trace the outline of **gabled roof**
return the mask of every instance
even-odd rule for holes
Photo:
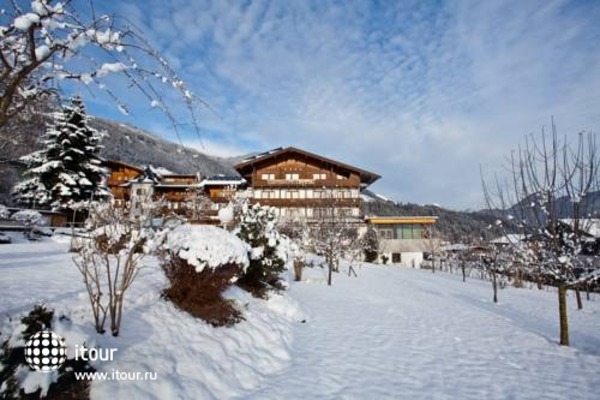
[[[369,185],[382,177],[377,174],[331,159],[300,149],[293,147],[280,148],[281,147],[257,155],[244,160],[233,167],[243,176],[244,171],[248,172],[248,168],[253,166],[260,162],[276,158],[284,154],[291,153],[302,155],[308,158],[312,158],[321,162],[333,165],[333,166],[359,174],[362,183]]]
[[[119,166],[128,168],[136,171],[140,173],[141,173],[145,170],[141,167],[137,166],[118,160],[103,160],[101,164],[110,168],[115,166]]]

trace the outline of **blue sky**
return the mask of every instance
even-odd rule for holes
[[[570,137],[582,130],[599,131],[600,119],[600,2],[596,1],[366,1],[254,1],[151,0],[135,2],[97,2],[102,8],[127,16],[144,30],[149,40],[167,57],[198,96],[209,102],[216,112],[201,111],[202,143],[193,135],[184,135],[183,142],[210,154],[231,155],[292,145],[367,169],[384,176],[372,189],[397,201],[440,204],[459,209],[483,207],[478,165],[491,172],[500,169],[505,156],[530,132],[538,132],[555,117],[560,133]],[[98,115],[130,122],[172,140],[178,140],[163,117],[141,106],[126,118],[101,99],[88,99],[90,109]]]

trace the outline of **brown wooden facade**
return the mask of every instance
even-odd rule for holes
[[[247,180],[251,190],[251,198],[253,202],[280,208],[280,216],[306,217],[315,217],[319,210],[333,206],[345,215],[359,217],[360,209],[360,191],[378,179],[378,175],[347,164],[292,147],[274,150],[241,162],[234,167],[242,177]]]
[[[139,167],[121,161],[113,160],[107,160],[103,162],[103,166],[109,170],[109,176],[107,180],[107,185],[111,191],[115,200],[116,204],[120,205],[122,203],[129,201],[130,195],[129,188],[124,186],[130,181],[139,177],[143,173],[143,169]]]
[[[236,192],[236,188],[242,183],[241,179],[226,180],[222,177],[216,177],[216,180],[204,179],[198,174],[161,174],[153,173],[151,169],[143,169],[121,161],[110,160],[103,163],[110,173],[106,183],[114,197],[115,205],[122,207],[139,207],[141,202],[146,201],[149,195],[152,200],[163,199],[166,203],[164,211],[188,217],[195,222],[214,223],[217,218],[218,208],[228,203]],[[204,200],[208,201],[201,205]]]

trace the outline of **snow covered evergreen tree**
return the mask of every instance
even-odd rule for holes
[[[20,158],[28,166],[25,175],[26,179],[15,186],[13,192],[18,202],[26,207],[37,207],[57,209],[72,209],[81,204],[94,200],[107,199],[110,195],[109,189],[103,184],[103,179],[107,172],[101,165],[101,161],[98,154],[102,147],[100,143],[104,135],[89,126],[83,102],[80,97],[74,97],[69,104],[53,115],[53,122],[48,128],[44,135],[45,148]]]
[[[277,218],[274,210],[270,207],[264,207],[257,204],[253,205],[243,204],[242,209],[241,221],[236,229],[237,236],[250,245],[252,249],[250,256],[250,265],[240,279],[239,284],[256,295],[264,296],[265,290],[271,287],[278,289],[282,288],[279,274],[284,271],[286,256],[282,238],[276,229]]]

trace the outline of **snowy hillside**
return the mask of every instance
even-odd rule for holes
[[[113,121],[93,117],[91,123],[96,129],[106,131],[109,136],[104,142],[105,148],[100,154],[107,159],[116,159],[138,165],[144,165],[151,164],[165,168],[175,173],[194,173],[198,172],[209,176],[219,174],[238,175],[227,160],[211,156],[191,148],[182,146],[177,143],[166,140],[130,125]]]
[[[246,320],[232,328],[214,328],[179,311],[161,299],[159,293],[165,282],[159,269],[155,267],[144,269],[129,298],[122,336],[95,335],[86,298],[78,271],[73,267],[67,244],[49,240],[41,243],[0,245],[0,329],[3,341],[15,327],[16,321],[40,301],[70,317],[70,323],[61,323],[57,332],[65,338],[70,352],[75,342],[117,348],[117,355],[112,362],[95,361],[94,366],[99,372],[124,371],[154,371],[158,377],[152,381],[92,381],[91,399],[142,398],[198,398],[307,399],[359,398],[364,399],[405,398],[528,399],[551,398],[592,399],[600,386],[600,298],[594,296],[580,312],[569,304],[573,348],[557,346],[556,296],[554,292],[508,288],[500,292],[500,303],[492,304],[489,283],[475,280],[464,283],[455,275],[365,264],[358,269],[358,278],[337,274],[332,287],[325,286],[324,271],[317,268],[307,271],[307,281],[293,284],[285,296],[275,296],[266,302],[254,299],[237,289],[229,292],[245,309]]]
[[[231,175],[238,175],[232,167],[239,158],[226,159],[207,155],[202,152],[161,138],[133,126],[115,121],[91,117],[90,124],[96,129],[107,132],[108,136],[103,142],[104,148],[101,152],[101,156],[107,159],[115,159],[138,165],[145,165],[149,164],[166,169],[174,173],[194,173],[199,172],[207,176],[220,174]],[[12,146],[10,154],[10,162],[0,164],[0,203],[8,204],[11,200],[10,192],[13,186],[19,181],[23,166],[18,161],[19,157],[39,149],[41,133],[45,131],[45,122],[42,118],[35,121],[25,130],[26,138],[20,145]]]

